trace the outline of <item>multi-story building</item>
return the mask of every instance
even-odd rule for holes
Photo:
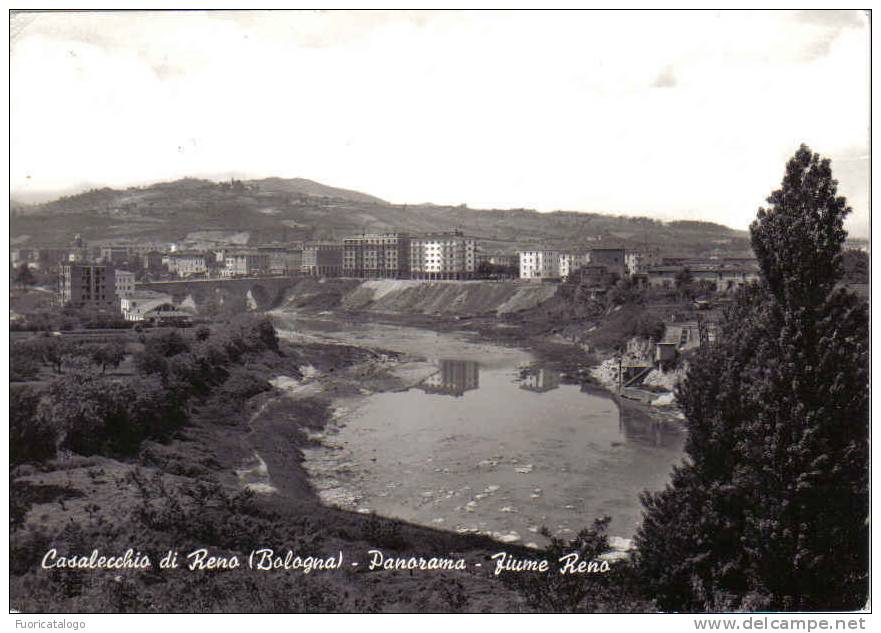
[[[586,254],[560,253],[559,258],[559,270],[561,278],[566,279],[573,273],[589,263],[589,256]]]
[[[683,272],[684,267],[680,265],[662,265],[658,266],[650,267],[646,273],[648,287],[657,288],[672,289],[676,287],[676,278]]]
[[[36,250],[29,248],[22,248],[18,249],[11,249],[10,253],[12,265],[15,266],[25,263],[35,262],[38,256]]]
[[[760,277],[758,267],[748,266],[733,266],[719,269],[716,290],[719,292],[731,292],[746,284],[758,281]]]
[[[344,276],[368,278],[407,278],[410,274],[410,251],[411,239],[409,235],[402,233],[386,233],[382,234],[364,234],[343,239],[343,257],[342,270]]]
[[[632,276],[647,272],[650,267],[660,265],[662,261],[659,252],[655,249],[647,249],[638,251],[627,251],[625,254],[625,269],[628,276]]]
[[[343,257],[343,245],[336,242],[313,242],[305,245],[302,252],[302,272],[314,276],[338,276],[342,273]]]
[[[520,251],[519,256],[520,279],[560,279],[560,260],[558,251],[544,250],[538,250],[536,251]]]
[[[715,292],[731,292],[744,285],[759,280],[758,266],[754,264],[750,265],[705,262],[699,263],[668,265],[650,267],[646,274],[648,286],[655,288],[676,289],[678,279],[687,279],[697,283],[703,283]]]
[[[119,303],[116,293],[116,280],[115,269],[110,265],[76,264],[64,264],[60,266],[59,283],[59,293],[61,305],[114,311],[118,309]]]
[[[303,261],[303,248],[290,248],[286,250],[284,257],[284,275],[291,275],[301,272]]]
[[[596,248],[590,250],[589,257],[589,264],[595,265],[605,266],[608,271],[621,277],[625,277],[625,250],[618,248]]]
[[[410,242],[410,276],[416,279],[469,279],[475,275],[477,268],[476,239],[464,236],[460,231],[431,234],[412,238]]]
[[[69,263],[70,248],[63,248],[50,247],[46,248],[41,248],[37,249],[36,263],[41,270],[46,270],[64,264]]]
[[[146,252],[142,257],[142,265],[145,270],[152,272],[159,272],[164,268],[162,260],[163,260],[163,256],[161,252],[153,250]]]
[[[135,289],[135,273],[117,269],[115,272],[115,291],[118,298],[121,299],[132,294]]]
[[[269,254],[256,251],[240,251],[238,252],[229,252],[226,254],[224,267],[221,273],[224,277],[239,277],[266,274],[269,264]]]
[[[519,254],[479,253],[476,256],[476,261],[478,266],[484,262],[496,266],[501,266],[515,268],[519,267]]]
[[[283,246],[261,246],[257,248],[257,252],[262,255],[265,255],[267,259],[266,274],[276,276],[281,276],[286,274],[287,264],[287,247]]]
[[[68,262],[75,263],[79,263],[88,261],[88,251],[86,248],[78,247],[74,247],[70,249],[68,256]]]
[[[201,275],[207,273],[207,267],[204,253],[179,251],[169,254],[167,264],[169,272],[175,273],[182,278],[189,277],[195,275]]]
[[[129,248],[121,245],[105,245],[100,247],[99,260],[104,263],[116,265],[127,261],[129,257]]]

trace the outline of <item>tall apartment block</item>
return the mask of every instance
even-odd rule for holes
[[[520,279],[560,279],[560,263],[559,252],[547,250],[538,250],[536,251],[523,251],[519,252]]]
[[[403,233],[386,233],[382,234],[364,234],[343,239],[343,275],[349,277],[372,278],[406,278],[410,277],[411,237]]]
[[[343,265],[343,245],[333,242],[314,242],[304,245],[302,252],[302,271],[308,275],[317,276],[340,276]]]
[[[59,294],[62,305],[69,306],[115,311],[119,309],[119,302],[116,292],[116,274],[113,266],[105,265],[81,264],[60,265],[59,284]]]
[[[410,276],[415,279],[451,279],[456,280],[472,278],[477,270],[477,252],[476,240],[465,236],[459,231],[431,234],[412,238],[410,246]]]

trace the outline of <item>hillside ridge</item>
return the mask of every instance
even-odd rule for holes
[[[92,242],[133,241],[183,241],[191,234],[210,232],[248,233],[248,244],[335,239],[364,231],[401,231],[417,233],[458,229],[483,241],[490,251],[510,252],[520,248],[588,248],[600,246],[655,246],[689,254],[702,250],[740,251],[749,248],[746,232],[713,223],[686,220],[665,222],[651,218],[576,211],[539,212],[529,209],[471,209],[464,205],[393,204],[361,192],[328,186],[304,178],[268,178],[249,180],[213,181],[194,177],[123,189],[97,188],[41,204],[12,206],[10,238],[32,244],[67,244],[75,233]]]

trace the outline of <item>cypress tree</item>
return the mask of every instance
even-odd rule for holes
[[[868,313],[866,303],[841,287],[845,216],[850,212],[825,160],[802,145],[788,164],[781,188],[773,192],[750,228],[752,244],[760,266],[761,283],[740,291],[721,325],[719,343],[698,352],[678,393],[687,424],[686,461],[675,470],[670,484],[662,493],[644,495],[645,520],[637,536],[637,569],[662,609],[683,611],[744,610],[832,610],[860,608],[866,604],[868,584],[868,385]]]

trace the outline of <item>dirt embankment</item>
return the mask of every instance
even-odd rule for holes
[[[558,290],[558,285],[532,283],[480,281],[458,282],[403,280],[366,280],[331,279],[325,280],[303,279],[288,289],[279,307],[283,308],[328,310],[335,308],[382,313],[460,316],[489,315],[505,315],[533,308],[552,298]]]

